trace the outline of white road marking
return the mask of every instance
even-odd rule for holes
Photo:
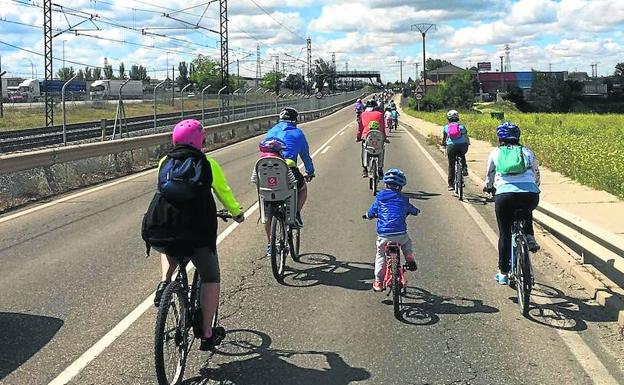
[[[70,382],[76,376],[92,361],[96,358],[136,321],[140,317],[153,305],[155,293],[153,293],[140,304],[84,353],[57,376],[57,377],[47,384],[50,385],[64,385]],[[354,123],[349,123],[320,146],[311,156],[313,159],[323,149],[327,147],[336,137]],[[227,227],[217,238],[217,246],[240,225],[235,222]],[[260,208],[257,200],[244,214],[246,219]],[[186,271],[190,271],[194,267],[189,263]],[[303,167],[302,163],[299,168]],[[146,174],[147,172],[141,173]]]
[[[322,155],[328,152],[331,147],[332,146],[326,146],[321,153]]]
[[[344,131],[340,133],[340,136],[344,135],[345,132]]]
[[[569,349],[588,376],[595,384],[604,385],[617,385],[618,383],[596,355],[577,332],[556,329],[555,330]],[[462,202],[463,206],[482,231],[494,249],[498,250],[498,238],[497,234],[477,211],[476,209],[466,202]],[[406,128],[405,130],[434,168],[446,183],[447,175],[411,132]],[[555,305],[556,301],[552,299],[546,299]]]

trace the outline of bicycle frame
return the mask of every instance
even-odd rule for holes
[[[390,243],[385,246],[386,262],[386,269],[384,281],[384,287],[391,287],[392,283],[393,276],[392,271],[392,263],[395,259],[397,261],[399,274],[399,280],[401,288],[405,288],[407,285],[407,278],[405,274],[405,271],[401,263],[401,253],[400,249],[401,245],[396,243]],[[390,295],[389,291],[386,295]]]

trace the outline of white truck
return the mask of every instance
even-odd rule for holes
[[[119,95],[119,89],[126,80],[110,80],[99,80],[95,81],[90,85],[89,92],[94,99],[116,99]],[[142,80],[131,80],[122,88],[122,97],[130,99],[135,98],[142,98],[144,89]]]

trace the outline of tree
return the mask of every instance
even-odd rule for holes
[[[176,80],[178,87],[181,89],[185,86],[190,83],[189,78],[189,74],[188,67],[186,62],[183,61],[179,63],[178,67],[178,71],[179,75]]]
[[[531,109],[529,105],[525,99],[523,90],[517,86],[511,87],[508,86],[506,95],[504,95],[502,99],[510,101],[515,104],[518,109],[523,112],[527,112]]]
[[[300,74],[289,74],[286,78],[283,84],[285,88],[292,90],[301,90],[305,87],[305,82],[303,76]]]
[[[426,70],[431,71],[448,65],[452,65],[453,64],[445,60],[429,58],[426,61]]]
[[[316,84],[318,91],[322,91],[326,84],[331,91],[335,90],[336,76],[336,70],[332,64],[320,58],[315,61],[314,66],[312,72],[313,79]]]
[[[149,76],[147,76],[147,69],[141,65],[132,65],[130,70],[129,73],[129,78],[133,80],[149,80]]]
[[[268,89],[273,89],[271,90],[279,91],[282,82],[281,80],[283,76],[281,73],[275,71],[271,71],[264,76],[261,82],[261,87]]]
[[[105,80],[106,79],[115,79],[113,71],[112,65],[108,64],[105,64],[103,71]]]
[[[85,75],[82,69],[79,69],[77,75],[76,79],[79,80],[85,80]]]
[[[100,80],[102,77],[102,69],[100,68],[95,68],[93,69],[92,80]],[[111,70],[112,72],[112,67]]]
[[[220,74],[219,63],[203,55],[200,55],[193,60],[191,65],[194,69],[188,79],[202,89],[210,84],[213,91],[220,89]]]
[[[119,66],[119,79],[123,80],[126,79],[125,66],[123,62],[121,62]]]
[[[68,80],[72,78],[75,74],[73,67],[63,67],[58,70],[57,75],[59,79],[64,80]]]
[[[548,73],[535,73],[531,91],[532,95],[532,105],[534,109],[540,112],[570,112],[575,101],[581,95],[583,87],[582,83],[575,81],[565,81],[561,78]]]
[[[615,69],[614,76],[622,78],[624,78],[624,62],[622,62],[617,64],[616,63]]]
[[[90,81],[95,80],[93,76],[93,72],[91,68],[87,66],[84,70],[84,76],[85,80]]]
[[[465,70],[455,75],[454,75],[440,86],[440,91],[444,105],[451,108],[469,108],[472,106],[474,99],[473,83],[474,75],[470,70]]]

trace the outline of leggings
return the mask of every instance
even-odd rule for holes
[[[514,219],[514,213],[517,209],[521,209],[526,213],[522,219],[525,221],[525,234],[530,235],[534,235],[532,211],[538,206],[539,200],[539,193],[522,192],[520,193],[504,193],[495,195],[495,209],[499,232],[498,250],[499,252],[499,269],[503,274],[507,274],[510,268],[511,250],[511,230]]]
[[[455,166],[455,157],[459,155],[461,159],[462,165],[464,168],[467,167],[465,154],[466,154],[468,150],[468,146],[467,142],[462,144],[448,144],[447,147],[448,169],[448,186],[454,186]]]

